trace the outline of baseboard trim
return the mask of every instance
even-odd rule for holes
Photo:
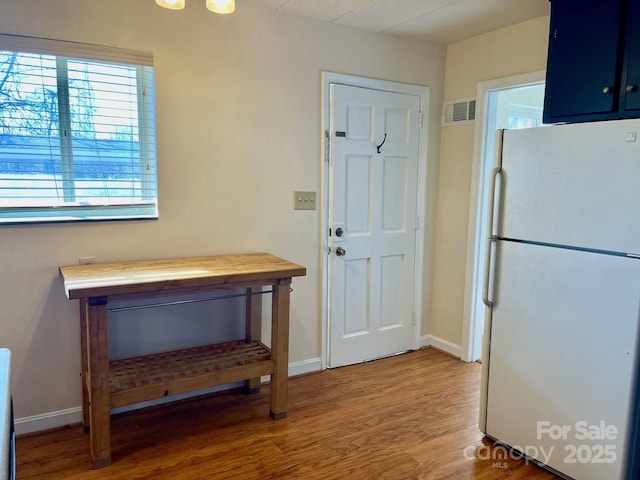
[[[322,369],[322,363],[320,358],[313,358],[311,359],[295,362],[289,364],[289,377],[293,377],[321,371]]]
[[[76,424],[82,422],[82,408],[79,406],[67,409],[26,417],[20,418],[16,418],[14,422],[16,435],[20,435],[29,433],[57,428],[67,425]]]
[[[426,347],[430,346],[434,348],[442,351],[455,357],[459,359],[461,358],[461,346],[436,336],[432,335],[426,335],[421,338],[421,346]]]
[[[14,420],[16,435],[21,435],[77,424],[82,422],[82,406],[78,406],[62,410],[50,412],[42,414],[19,418]],[[225,385],[165,398],[112,410],[113,414],[161,404],[239,387],[242,383],[235,383],[233,384]],[[289,364],[289,377],[297,376],[315,372],[321,371],[321,358],[314,358]],[[268,382],[270,377],[265,375],[262,380]]]

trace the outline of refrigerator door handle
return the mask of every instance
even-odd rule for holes
[[[485,305],[489,308],[493,308],[493,301],[489,299],[489,288],[491,273],[491,262],[492,244],[496,242],[496,238],[488,238],[486,243],[485,250],[485,258],[484,273],[482,293],[482,300]]]
[[[487,220],[487,228],[488,236],[485,248],[484,269],[484,273],[482,293],[482,301],[487,307],[492,308],[493,306],[493,301],[489,299],[489,288],[492,269],[491,261],[492,255],[492,246],[497,240],[497,236],[493,234],[494,220],[495,199],[496,189],[496,181],[499,174],[501,174],[501,166],[497,166],[492,169],[490,176],[489,197]]]

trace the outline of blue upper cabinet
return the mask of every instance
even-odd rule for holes
[[[640,0],[628,1],[626,18],[627,34],[625,63],[623,70],[623,84],[625,91],[623,109],[628,114],[624,116],[640,116],[640,14]]]
[[[622,118],[640,117],[640,37],[640,0],[551,0],[551,17],[545,98],[544,123],[576,122]]]

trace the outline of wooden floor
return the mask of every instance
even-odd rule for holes
[[[113,465],[100,470],[91,470],[88,436],[77,426],[20,438],[17,442],[17,479],[153,479],[157,480],[238,479],[398,480],[409,479],[551,479],[558,478],[536,466],[512,459],[491,460],[490,443],[484,439],[477,426],[480,379],[480,365],[463,363],[430,348],[373,362],[331,370],[290,380],[289,417],[275,422],[268,415],[269,403],[268,386],[259,394],[250,396],[237,392],[121,414],[112,418]]]

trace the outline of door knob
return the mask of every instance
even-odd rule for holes
[[[337,229],[336,227],[335,233],[337,237],[342,237],[344,233],[344,231],[342,227],[338,227]]]
[[[606,94],[613,93],[613,88],[609,87],[610,86],[606,86],[602,89],[602,93]]]
[[[626,86],[626,92],[634,92],[639,88],[637,87],[639,86],[630,84]]]
[[[336,250],[336,255],[338,256],[342,256],[346,255],[346,250],[344,248],[340,247],[339,246]]]

